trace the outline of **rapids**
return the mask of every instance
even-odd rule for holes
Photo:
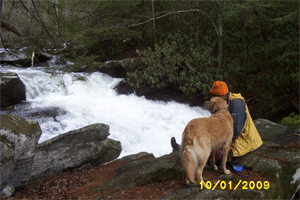
[[[110,126],[110,134],[109,138],[119,140],[122,145],[122,153],[119,157],[144,151],[152,153],[157,157],[171,152],[170,138],[174,136],[179,144],[181,140],[181,136],[186,124],[193,118],[204,117],[210,116],[210,112],[200,107],[191,107],[187,105],[173,102],[151,101],[133,94],[129,95],[118,95],[113,89],[122,79],[113,78],[107,75],[97,72],[91,74],[79,73],[59,73],[55,75],[48,73],[43,67],[35,68],[15,68],[11,66],[1,66],[0,71],[9,71],[17,73],[26,87],[26,102],[15,106],[13,113],[20,115],[20,117],[28,116],[29,112],[41,113],[39,114],[31,115],[31,118],[38,121],[42,130],[42,134],[39,143],[63,133],[95,123],[103,123]],[[51,110],[56,113],[55,116],[38,116],[46,110]],[[9,111],[1,111],[1,113],[6,113]]]

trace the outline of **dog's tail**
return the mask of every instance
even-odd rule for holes
[[[195,177],[195,173],[197,166],[197,160],[195,151],[189,148],[189,146],[187,146],[182,152],[181,158],[182,156],[182,162],[184,171],[185,183],[187,184],[192,183],[196,184]]]

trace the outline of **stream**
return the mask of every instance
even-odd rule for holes
[[[42,130],[42,134],[39,143],[69,131],[77,129],[95,123],[103,123],[110,126],[110,134],[109,138],[120,141],[122,145],[122,152],[120,157],[144,151],[152,153],[157,157],[172,152],[172,148],[170,144],[170,140],[173,135],[180,144],[182,133],[187,123],[193,118],[206,117],[210,116],[210,112],[200,107],[193,107],[175,102],[168,102],[147,100],[145,97],[138,97],[134,94],[128,95],[118,95],[113,88],[123,79],[117,78],[113,78],[105,74],[99,72],[91,73],[50,73],[52,68],[56,69],[64,66],[54,66],[56,57],[49,61],[50,69],[44,67],[18,68],[8,65],[0,65],[0,71],[4,72],[8,71],[17,73],[20,78],[25,85],[26,89],[26,101],[14,106],[12,110],[0,110],[1,114],[8,113],[12,113],[24,118],[29,118],[38,121]]]

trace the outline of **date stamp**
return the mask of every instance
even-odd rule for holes
[[[215,190],[217,186],[221,186],[219,187],[223,190],[227,189],[232,190],[236,190],[240,185],[244,191],[245,190],[252,189],[250,190],[257,189],[269,189],[270,185],[271,184],[267,181],[262,182],[260,181],[256,181],[258,182],[253,181],[247,182],[249,181],[244,181],[240,180],[236,185],[232,183],[232,181],[227,182],[218,180],[214,185],[211,181],[207,181],[206,183],[203,183],[201,180],[200,185],[201,189],[210,189]]]

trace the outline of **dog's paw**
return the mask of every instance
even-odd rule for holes
[[[203,188],[207,189],[205,181],[200,181],[200,186]]]
[[[215,165],[213,165],[213,169],[216,170],[218,170],[218,167]]]
[[[230,170],[226,170],[228,169],[224,170],[225,175],[226,174],[230,174],[231,173]]]

